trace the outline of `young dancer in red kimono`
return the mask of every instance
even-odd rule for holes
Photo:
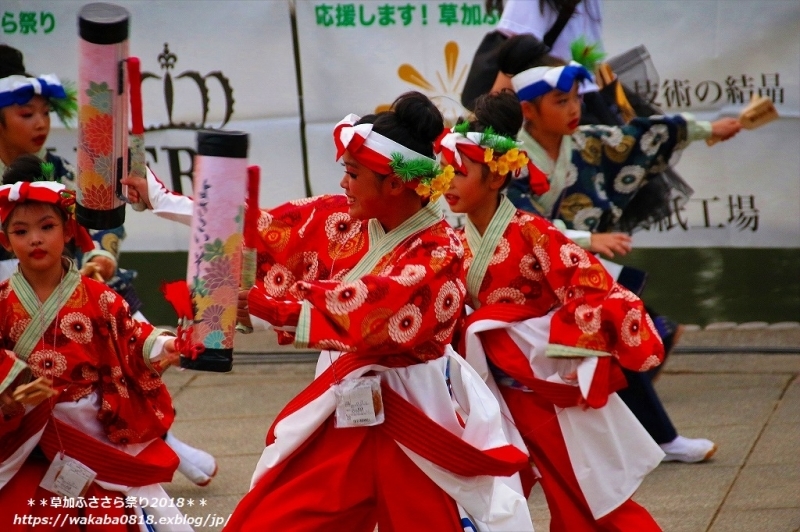
[[[648,512],[629,499],[647,473],[658,465],[663,453],[614,392],[625,384],[620,366],[641,372],[659,364],[664,350],[639,298],[616,284],[598,261],[570,240],[544,218],[516,209],[501,192],[512,175],[528,165],[527,155],[519,150],[514,138],[523,120],[515,94],[507,92],[480,97],[476,102],[474,121],[461,123],[441,138],[438,146],[444,160],[456,167],[455,177],[444,197],[454,212],[467,214],[466,228],[459,233],[464,245],[468,304],[476,309],[466,320],[463,345],[466,358],[502,396],[538,470],[551,514],[551,531],[661,530]],[[544,177],[533,185],[547,189]]]
[[[349,114],[334,130],[334,140],[345,171],[341,183],[345,196],[314,198],[298,201],[263,214],[260,223],[265,247],[260,256],[263,280],[249,292],[248,307],[240,312],[240,321],[251,321],[256,329],[269,323],[297,346],[322,348],[316,379],[283,409],[267,434],[267,444],[252,480],[251,490],[234,510],[226,531],[290,530],[295,531],[340,530],[372,532],[377,524],[381,531],[404,530],[533,530],[525,499],[496,477],[513,475],[528,463],[524,451],[509,444],[502,432],[499,405],[477,374],[448,346],[463,304],[462,246],[434,200],[447,188],[448,175],[433,160],[433,141],[443,128],[442,117],[432,102],[418,92],[402,95],[389,111],[361,118]]]
[[[144,514],[139,505],[140,498],[169,500],[159,483],[171,481],[179,460],[161,438],[173,421],[172,401],[159,375],[178,358],[172,337],[150,325],[133,320],[123,299],[103,284],[81,276],[71,262],[61,256],[66,243],[77,233],[79,244],[91,243],[87,233],[79,229],[70,210],[75,196],[61,184],[48,181],[23,182],[47,174],[49,168],[33,155],[24,155],[11,164],[7,171],[23,174],[20,183],[0,187],[0,219],[3,229],[2,244],[19,258],[19,270],[0,285],[0,526],[4,530],[28,530],[45,523],[54,529],[73,531],[145,530],[144,524],[165,517],[181,518],[177,508],[147,508]],[[60,480],[82,475],[88,467],[97,476],[76,484],[74,489],[45,477],[59,470]],[[192,530],[187,525],[171,524],[169,530]],[[84,518],[82,523],[72,522],[72,518]]]

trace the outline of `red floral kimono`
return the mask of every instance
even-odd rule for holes
[[[620,508],[629,509],[632,502],[626,502],[646,474],[661,461],[660,449],[613,392],[626,384],[619,366],[642,372],[660,363],[664,349],[640,299],[615,283],[597,259],[576,245],[545,219],[516,209],[505,196],[483,236],[470,223],[459,233],[465,248],[466,285],[475,311],[466,320],[463,347],[468,361],[489,381],[493,376],[542,477],[542,483],[550,506],[554,530],[595,529],[597,522]]]
[[[0,285],[0,391],[11,391],[28,378],[50,377],[59,395],[35,407],[4,411],[0,423],[0,526],[4,530],[26,530],[29,525],[13,524],[13,514],[47,517],[70,515],[117,518],[118,526],[100,524],[96,530],[140,530],[130,517],[142,512],[118,502],[129,496],[166,496],[158,483],[171,481],[178,459],[161,438],[173,422],[174,412],[170,396],[150,358],[150,354],[163,331],[133,320],[123,299],[103,284],[83,277],[72,267],[47,301],[41,303],[20,272]],[[64,509],[41,504],[59,496],[38,486],[53,457],[61,450],[96,472],[97,476],[85,497],[112,497],[112,507]],[[64,525],[65,530],[93,530],[88,528]],[[29,506],[28,499],[36,500],[35,506]]]
[[[496,478],[512,475],[528,462],[523,451],[510,445],[502,433],[499,406],[480,378],[448,347],[463,304],[462,245],[436,205],[429,205],[387,234],[376,220],[361,221],[350,218],[344,196],[326,196],[292,203],[262,214],[260,226],[264,246],[258,258],[262,278],[248,298],[255,329],[273,298],[299,309],[293,325],[281,328],[284,341],[291,339],[296,346],[322,348],[316,379],[283,409],[267,434],[267,444],[254,474],[251,489],[234,511],[225,530],[346,530],[371,532],[377,522],[381,529],[461,530],[471,522],[480,530],[532,530],[526,501]],[[379,375],[385,421],[375,426],[334,428],[335,385],[365,375]]]

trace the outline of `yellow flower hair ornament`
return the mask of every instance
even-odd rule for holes
[[[522,169],[526,167],[532,189],[538,196],[549,189],[549,183],[545,174],[533,165],[525,151],[519,149],[519,144],[514,138],[496,133],[492,128],[488,126],[483,132],[469,131],[471,124],[465,121],[458,124],[451,130],[445,130],[435,144],[435,151],[441,155],[442,159],[463,173],[467,171],[462,159],[462,155],[476,162],[486,164],[491,172],[504,176],[510,173],[515,177],[519,177],[522,173]]]
[[[394,173],[408,186],[414,189],[420,197],[436,201],[442,194],[448,190],[455,173],[453,167],[449,165],[442,168],[434,161],[427,158],[407,159],[398,153],[393,153],[389,165]]]

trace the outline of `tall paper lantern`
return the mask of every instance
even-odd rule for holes
[[[223,372],[232,370],[233,347],[239,286],[241,277],[244,210],[247,189],[248,169],[247,159],[248,135],[242,132],[202,130],[198,132],[194,176],[194,205],[187,279],[194,309],[194,321],[191,338],[192,344],[204,346],[202,351],[194,357],[182,356],[181,367],[198,370]]]
[[[125,208],[120,181],[128,172],[128,97],[125,62],[128,56],[129,12],[120,6],[104,3],[93,3],[83,6],[78,14],[79,45],[78,103],[79,111],[77,169],[77,195],[76,216],[79,223],[87,228],[106,229],[118,227],[124,223]]]

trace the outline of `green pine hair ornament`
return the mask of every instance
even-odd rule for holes
[[[401,153],[393,152],[389,164],[395,174],[405,183],[419,182],[414,190],[421,197],[435,201],[448,189],[454,176],[454,170],[452,166],[448,165],[442,169],[434,160],[426,158],[419,158],[407,160]]]
[[[590,72],[594,72],[598,64],[606,57],[606,53],[601,50],[598,43],[587,43],[583,35],[570,44],[572,59],[582,65]]]
[[[58,98],[52,97],[48,99],[52,111],[55,112],[59,119],[64,125],[68,129],[72,127],[74,119],[76,118],[78,109],[77,96],[77,91],[73,82],[68,81],[63,83],[63,87],[66,94],[66,98]]]
[[[47,162],[42,162],[40,165],[41,172],[41,176],[34,178],[34,181],[55,181],[55,167],[53,163]]]

